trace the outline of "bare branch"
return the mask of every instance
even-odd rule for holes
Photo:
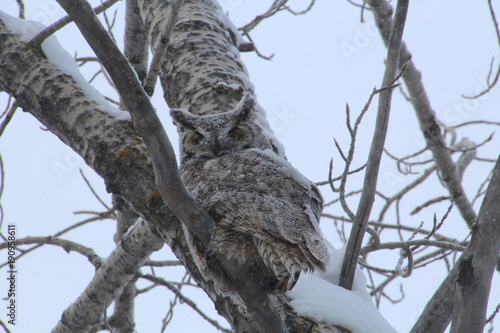
[[[486,315],[488,296],[490,292],[492,276],[497,263],[500,246],[500,223],[497,222],[500,215],[500,181],[500,157],[496,165],[484,199],[480,209],[477,225],[473,229],[473,235],[469,244],[458,264],[458,276],[451,329],[450,333],[467,332],[478,332],[482,331],[486,322]]]
[[[368,159],[363,190],[347,247],[341,274],[339,285],[351,291],[355,271],[364,234],[373,203],[375,194],[379,167],[386,136],[390,111],[392,93],[392,89],[388,89],[381,92],[379,100],[379,106],[373,140]],[[382,87],[387,87],[393,84],[394,80],[397,76],[399,65],[400,48],[405,24],[409,1],[407,0],[399,0],[398,3],[395,16],[395,22],[391,34],[388,51],[387,62],[383,80]]]
[[[413,254],[411,250],[406,246],[401,247],[402,252],[396,266],[396,270],[399,276],[406,278],[410,276],[411,276],[413,269]],[[401,268],[405,258],[409,259],[408,260],[408,264],[406,268],[405,269]]]
[[[272,16],[279,11],[284,9],[283,7],[287,2],[289,0],[274,0],[274,1],[270,8],[264,13],[257,16],[250,22],[238,29],[245,35],[246,35],[260,23],[264,20]]]
[[[369,246],[365,247],[361,252],[363,254],[376,251],[383,250],[390,250],[399,248],[404,249],[405,247],[420,246],[431,246],[443,249],[456,251],[463,252],[465,249],[465,247],[457,244],[444,241],[437,241],[426,239],[421,239],[417,240],[411,240],[399,242],[394,242],[380,243],[377,248],[372,248]]]
[[[424,170],[423,174],[412,182],[406,186],[393,196],[389,198],[384,206],[381,210],[379,214],[378,221],[383,221],[384,216],[387,211],[393,202],[400,199],[407,193],[426,180],[437,168],[438,167],[434,166],[425,170]]]
[[[476,331],[482,331],[485,321],[485,307],[484,303],[489,298],[484,296],[484,292],[488,293],[491,281],[491,275],[496,264],[500,243],[500,224],[487,221],[500,213],[490,210],[498,210],[499,206],[493,202],[498,202],[500,194],[500,163],[498,160],[495,169],[496,178],[491,180],[488,191],[480,211],[480,219],[477,227],[473,228],[474,235],[466,250],[426,306],[423,312],[412,329],[410,333],[438,332],[444,330],[450,322],[454,306],[457,306],[457,311],[467,318],[468,314],[462,313],[462,303],[455,299],[455,294],[459,292],[456,283],[460,269],[460,263],[472,253],[476,253],[476,260],[472,260],[475,271],[470,286],[477,286],[478,281],[483,281],[480,287],[476,287],[471,299],[476,301],[476,308],[472,312],[478,317],[471,319],[471,323],[466,325],[473,325],[477,327]],[[454,329],[464,324],[456,320]],[[475,330],[466,329],[461,332],[471,332]],[[465,292],[470,288],[465,287]],[[481,300],[475,299],[482,296]]]
[[[0,321],[0,325],[4,330],[5,333],[10,333],[13,331],[10,331],[6,324],[1,320]]]
[[[422,204],[415,207],[413,211],[410,212],[410,215],[414,215],[421,211],[421,210],[430,206],[434,204],[439,203],[446,200],[448,200],[451,198],[448,196],[439,196],[439,197],[431,199]]]
[[[24,5],[23,0],[16,0],[17,3],[19,8],[19,12],[18,17],[22,19],[25,19],[25,9]]]
[[[8,111],[5,116],[5,118],[1,124],[0,125],[0,137],[1,137],[7,126],[13,117],[18,107],[17,103],[15,102],[14,102]]]
[[[163,30],[159,43],[157,47],[151,63],[147,77],[145,81],[144,88],[145,92],[150,96],[152,96],[155,88],[157,79],[160,72],[160,68],[161,64],[165,61],[165,58],[172,33],[177,22],[181,6],[182,6],[183,0],[174,0],[170,11],[167,24],[165,30]]]
[[[29,237],[18,239],[16,239],[16,246],[26,245],[33,244],[46,245],[44,244],[53,245],[63,248],[68,254],[72,251],[79,253],[86,257],[93,264],[96,269],[102,265],[102,259],[95,253],[93,249],[89,248],[77,243],[71,241],[58,238],[51,236],[46,237]],[[0,243],[0,250],[8,247],[8,242]]]
[[[148,275],[139,274],[139,277],[150,281],[156,284],[164,286],[174,293],[174,294],[186,304],[188,305],[203,318],[219,330],[228,333],[232,333],[232,331],[228,329],[223,327],[216,321],[212,319],[200,310],[196,304],[190,299],[180,292],[181,291],[170,283],[160,278],[147,274]]]
[[[33,45],[41,45],[45,39],[73,21],[70,16],[66,16],[54,23],[49,26],[36,35],[30,42]],[[103,12],[120,0],[107,0],[100,5],[93,9],[96,14],[99,14]]]
[[[92,185],[91,185],[89,181],[86,177],[81,168],[80,170],[79,170],[82,177],[90,190],[96,199],[97,199],[109,212],[110,208],[100,197],[94,189]]]
[[[315,0],[312,0],[309,5],[306,9],[300,11],[296,11],[290,8],[290,6],[285,6],[286,10],[293,14],[294,15],[302,15],[307,13],[311,10],[315,3]]]
[[[134,319],[134,311],[136,292],[136,278],[133,278],[123,289],[115,300],[113,313],[107,322],[107,324],[111,329],[112,332],[123,333],[127,333],[132,332],[135,326]],[[113,204],[118,207],[117,214],[117,231],[114,237],[114,241],[118,244],[129,229],[139,218],[133,209],[122,198],[117,195],[113,195]]]
[[[500,122],[489,121],[483,120],[476,120],[474,121],[470,121],[466,122],[453,126],[454,129],[470,125],[489,125],[500,126]]]
[[[398,229],[407,231],[412,232],[417,232],[420,234],[427,235],[426,239],[433,237],[437,240],[452,243],[457,243],[457,240],[440,234],[435,233],[434,227],[431,231],[424,229],[420,228],[420,229],[400,224],[392,224],[384,223],[369,221],[367,225],[373,226],[377,228]],[[352,220],[339,216],[334,216],[330,214],[323,213],[321,216],[323,217],[350,223],[352,223]]]
[[[84,220],[68,227],[58,232],[53,235],[47,237],[52,237],[56,238],[66,233],[79,227],[89,223],[106,219],[113,215],[116,209],[117,208],[113,207],[110,210],[99,214],[97,216],[90,218]],[[22,251],[22,253],[17,257],[18,259],[32,251],[33,251],[44,245],[45,244],[40,244],[27,249]],[[0,268],[1,268],[8,264],[7,262],[1,265],[0,264]]]
[[[121,265],[103,265],[96,273],[93,279],[76,301],[68,309],[64,311],[62,318],[53,332],[74,332],[100,324],[103,317],[103,312],[115,298],[121,289],[116,286],[125,286],[134,276],[135,272],[139,269],[154,250],[158,250],[163,246],[164,242],[150,227],[148,223],[141,221],[139,226],[135,228],[123,238],[117,248],[111,254],[105,262],[114,262],[119,261]]]
[[[496,307],[492,314],[490,315],[486,321],[486,324],[493,322],[494,319],[499,312],[500,310],[500,302]]]
[[[488,86],[486,89],[479,93],[475,95],[471,96],[467,96],[463,95],[464,98],[470,99],[474,99],[484,95],[493,89],[493,88],[497,83],[499,79],[500,75],[500,62],[496,72],[495,77],[491,83],[489,79],[492,73],[493,62],[493,58],[492,60],[489,73],[487,82]],[[495,12],[492,4],[492,0],[488,0],[488,4],[491,17],[494,24],[495,31],[497,38],[497,42],[500,47],[500,32]]]
[[[144,264],[144,266],[159,267],[181,266],[182,266],[182,262],[181,262],[178,260],[171,260],[159,261],[147,260]]]

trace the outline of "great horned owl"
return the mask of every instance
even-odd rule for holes
[[[272,145],[259,126],[255,124],[255,102],[249,95],[245,95],[235,110],[219,114],[197,116],[181,109],[172,109],[171,114],[180,134],[181,174],[187,188],[200,202],[216,221],[210,248],[238,261],[242,265],[254,265],[260,270],[264,269],[270,292],[281,293],[291,289],[297,280],[301,271],[308,271],[317,268],[324,270],[328,260],[328,252],[323,240],[318,223],[322,207],[322,198],[316,186],[291,166],[289,162],[273,152]]]

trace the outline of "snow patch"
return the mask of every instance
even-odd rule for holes
[[[345,253],[345,246],[338,250],[325,240],[330,254],[330,261],[325,273],[318,270],[311,274],[302,274],[293,289],[286,294],[292,299],[291,305],[299,315],[312,318],[346,328],[355,333],[398,333],[383,317],[373,303],[366,289],[366,279],[361,269],[357,267],[352,292],[338,286],[342,264]]]
[[[131,118],[128,112],[120,110],[112,105],[91,85],[87,81],[80,72],[77,64],[72,56],[61,46],[56,37],[52,35],[42,43],[41,47],[47,58],[56,68],[73,77],[76,82],[85,92],[93,100],[100,105],[101,109],[113,117],[119,120],[130,120]],[[13,33],[20,36],[21,41],[28,42],[41,31],[47,27],[40,22],[29,20],[25,20],[14,17],[4,12],[0,11],[0,18]]]

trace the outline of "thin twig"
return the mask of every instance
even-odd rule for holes
[[[63,248],[68,254],[72,251],[79,253],[86,257],[93,264],[96,269],[100,267],[103,263],[101,258],[97,255],[93,249],[84,246],[75,242],[58,238],[51,236],[46,237],[28,237],[24,238],[16,239],[16,246],[27,245],[32,244],[47,245],[54,245]],[[7,248],[9,243],[5,242],[6,243],[0,243],[0,250]]]
[[[88,187],[91,191],[95,198],[96,198],[109,212],[110,208],[100,197],[94,189],[92,185],[91,185],[89,181],[86,177],[81,168],[80,171],[79,169],[81,175]]]
[[[179,289],[174,286],[166,281],[162,279],[148,274],[144,275],[145,274],[139,274],[139,277],[150,281],[156,284],[164,286],[174,293],[181,300],[188,305],[203,318],[219,330],[228,333],[232,333],[232,331],[226,328],[222,327],[219,323],[208,316],[198,308],[198,306],[194,302],[179,291]]]
[[[1,124],[0,125],[0,137],[1,137],[7,126],[13,117],[18,107],[17,102],[14,102],[8,111],[5,116],[5,118]]]
[[[462,252],[466,249],[464,246],[453,243],[442,241],[438,241],[426,239],[421,239],[417,240],[411,240],[399,242],[392,242],[380,243],[377,248],[372,248],[369,246],[363,248],[361,252],[363,254],[370,252],[373,252],[383,250],[389,250],[407,247],[418,246],[432,246],[438,248]]]
[[[406,278],[410,276],[411,276],[413,269],[413,254],[409,248],[410,247],[404,246],[401,248],[402,252],[396,266],[396,270],[399,276]],[[408,264],[405,269],[402,269],[402,265],[404,261],[405,258],[409,259],[408,260]]]
[[[437,203],[447,200],[451,199],[450,198],[449,196],[439,196],[439,197],[431,199],[424,203],[414,208],[414,210],[410,212],[410,215],[414,215],[421,211],[421,210],[430,206]]]
[[[113,207],[111,209],[106,212],[104,212],[95,217],[89,218],[74,224],[60,231],[49,237],[53,237],[56,238],[66,233],[79,227],[89,223],[106,219],[113,215],[116,209],[117,208]],[[27,249],[22,251],[22,253],[16,258],[18,259],[27,254],[43,246],[45,244],[40,244]],[[8,264],[6,263],[0,265],[0,269],[1,268]]]
[[[473,99],[478,98],[484,95],[490,91],[497,83],[500,77],[500,62],[499,64],[493,82],[490,82],[489,77],[491,76],[492,70],[492,64],[491,66],[487,82],[488,85],[486,89],[481,92],[477,94],[472,96],[468,96],[462,95],[464,98],[469,99]],[[497,43],[498,43],[500,47],[500,33],[498,23],[494,9],[492,4],[492,0],[488,0],[488,5],[491,17],[494,24],[495,31],[497,39]],[[493,65],[493,61],[492,59],[492,63]]]
[[[399,225],[369,221],[368,225],[378,228],[399,229],[415,233],[416,229],[419,234],[427,235],[431,234],[436,240],[448,242],[453,243],[457,243],[457,240],[434,232],[422,228],[417,230],[417,228],[404,225],[400,224]],[[330,214],[323,213],[321,216],[325,218],[329,218],[338,221],[346,222],[350,223],[354,222],[352,220],[341,216],[334,216]]]
[[[497,314],[499,313],[500,309],[500,302],[496,307],[492,314],[490,315],[488,319],[487,319],[485,324],[487,324],[493,321]]]
[[[30,42],[31,44],[36,45],[41,45],[45,40],[47,38],[54,33],[73,21],[69,15],[64,17],[58,21],[50,25],[35,36]],[[99,14],[106,10],[120,0],[106,0],[102,4],[98,6],[93,9],[96,14]]]
[[[300,11],[296,11],[292,9],[288,6],[285,6],[286,10],[292,14],[296,16],[301,15],[303,15],[307,13],[312,10],[313,7],[315,3],[315,0],[312,0],[306,9]]]

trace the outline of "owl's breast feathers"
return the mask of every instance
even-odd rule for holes
[[[213,241],[215,249],[232,257],[238,258],[243,265],[253,259],[263,261],[268,269],[272,270],[277,281],[272,288],[274,292],[285,292],[293,287],[301,271],[308,271],[317,268],[324,270],[329,259],[328,252],[323,240],[318,223],[322,208],[322,198],[315,185],[301,174],[287,161],[277,156],[270,150],[246,149],[201,162],[184,163],[181,167],[181,173],[188,189],[204,206],[218,218]]]

